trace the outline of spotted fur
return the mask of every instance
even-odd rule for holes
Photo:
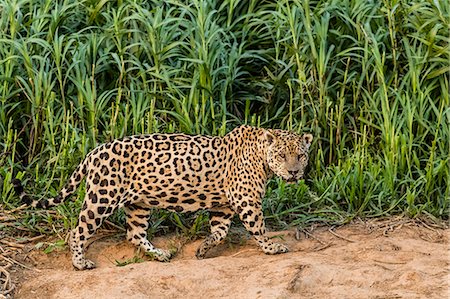
[[[40,208],[48,208],[59,204],[75,191],[86,176],[86,192],[77,227],[72,231],[70,243],[73,264],[76,269],[89,269],[94,267],[94,263],[85,258],[84,252],[88,239],[92,237],[102,222],[118,208],[123,208],[126,216],[127,239],[162,261],[171,259],[171,252],[156,248],[147,240],[148,218],[152,208],[161,208],[178,212],[196,211],[200,209],[208,209],[210,213],[211,234],[205,239],[196,252],[197,258],[203,258],[208,251],[224,239],[227,234],[233,214],[238,214],[240,219],[265,253],[274,254],[287,252],[288,248],[284,245],[272,242],[265,234],[265,229],[261,207],[261,201],[265,193],[266,182],[273,173],[290,182],[295,182],[303,176],[308,160],[308,151],[313,138],[310,134],[300,135],[286,131],[241,126],[223,137],[193,136],[181,134],[157,134],[126,137],[99,146],[89,153],[72,175],[68,183],[56,198],[33,201],[25,193],[17,179],[13,183],[22,200],[33,207]]]

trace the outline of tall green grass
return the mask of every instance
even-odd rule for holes
[[[311,132],[315,135],[306,184],[286,186],[279,180],[271,182],[265,204],[266,214],[272,219],[293,223],[332,219],[346,221],[354,217],[368,217],[402,213],[413,217],[424,214],[448,220],[450,197],[450,103],[449,96],[450,50],[449,46],[450,10],[448,1],[386,1],[334,0],[312,1],[287,0],[271,1],[90,1],[10,0],[0,2],[0,146],[1,204],[6,210],[18,206],[18,199],[11,192],[10,178],[23,176],[37,197],[54,195],[86,153],[98,144],[124,135],[157,132],[180,132],[223,135],[237,125],[245,123],[260,126]],[[80,201],[58,209],[70,227]]]

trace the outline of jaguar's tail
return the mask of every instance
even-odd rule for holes
[[[87,159],[85,159],[77,168],[70,177],[69,181],[56,197],[48,199],[34,200],[25,192],[21,181],[16,178],[11,181],[12,184],[16,193],[20,198],[22,202],[30,206],[37,208],[44,208],[44,209],[58,205],[65,201],[69,196],[73,194],[80,184],[87,172]]]

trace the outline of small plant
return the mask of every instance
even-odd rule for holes
[[[130,264],[141,263],[145,261],[144,259],[137,256],[133,256],[132,258],[129,258],[122,261],[116,260],[115,261],[116,266],[121,267],[126,266]]]
[[[198,238],[198,236],[206,234],[205,231],[208,224],[209,220],[207,213],[203,212],[197,212],[199,213],[192,214],[191,217],[180,217],[180,215],[176,213],[172,213],[172,218],[175,225],[181,232],[183,236],[189,239],[194,239]],[[192,221],[192,216],[194,217]],[[191,225],[188,223],[192,223]]]
[[[40,242],[35,245],[35,248],[38,249],[43,249],[44,247],[46,248],[42,251],[47,254],[48,254],[56,250],[57,251],[65,250],[67,246],[65,240],[59,240],[57,241],[52,243],[44,242]]]

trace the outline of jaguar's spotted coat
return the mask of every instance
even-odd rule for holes
[[[286,131],[241,126],[223,137],[193,136],[181,134],[159,134],[132,136],[110,142],[99,146],[89,153],[72,175],[70,180],[57,197],[47,200],[33,201],[24,192],[19,180],[14,181],[15,188],[23,201],[37,208],[48,208],[59,204],[75,191],[86,176],[86,194],[77,226],[72,232],[70,246],[73,255],[72,260],[75,269],[89,269],[94,267],[94,263],[84,257],[85,246],[88,240],[102,223],[115,209],[123,207],[127,218],[127,239],[162,261],[170,260],[171,254],[167,251],[155,248],[147,239],[148,217],[152,208],[161,208],[181,212],[208,209],[210,213],[211,234],[205,239],[196,252],[197,258],[203,258],[209,249],[215,246],[226,236],[231,223],[232,216],[237,213],[246,228],[254,237],[264,252],[268,254],[287,253],[287,247],[273,242],[265,236],[265,229],[261,207],[261,200],[264,195],[266,182],[273,173],[292,183],[302,177],[308,161],[308,150],[313,138],[310,134],[300,135]]]

